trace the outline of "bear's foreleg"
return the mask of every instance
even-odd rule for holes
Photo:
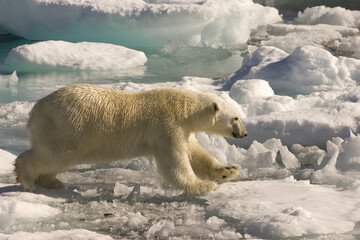
[[[190,136],[190,145],[191,149],[190,154],[190,162],[193,169],[196,174],[201,177],[208,177],[210,180],[224,182],[228,181],[234,178],[238,175],[238,171],[236,167],[232,166],[223,166],[209,153],[199,144],[195,136]]]
[[[218,184],[216,182],[207,180],[203,180],[197,177],[192,168],[190,163],[186,149],[181,147],[180,148],[168,146],[169,147],[163,146],[160,149],[156,149],[154,155],[156,160],[159,173],[173,185],[180,189],[184,189],[184,194],[193,196],[196,195],[200,195],[210,191],[216,190],[218,188]]]

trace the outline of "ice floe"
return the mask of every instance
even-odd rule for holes
[[[233,46],[246,43],[250,36],[251,31],[259,26],[282,21],[282,19],[275,8],[265,7],[254,3],[250,0],[228,0],[219,2],[214,0],[196,1],[174,1],[170,0],[164,1],[150,0],[152,1],[134,0],[124,2],[100,0],[96,1],[52,0],[21,0],[17,1],[3,0],[0,4],[0,25],[8,31],[28,39],[42,40],[59,39],[69,41],[89,41],[113,43],[129,47],[162,47],[167,41],[178,41],[188,43],[192,45],[223,46]],[[17,12],[13,13],[15,8]]]
[[[73,43],[62,41],[44,41],[38,43],[23,45],[20,46],[11,50],[5,61],[5,65],[12,69],[19,71],[47,71],[56,70],[60,71],[81,70],[120,70],[131,69],[142,66],[146,63],[147,59],[144,53],[142,52],[111,44],[86,42]]]

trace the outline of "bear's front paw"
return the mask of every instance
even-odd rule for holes
[[[211,177],[212,180],[217,180],[221,182],[226,182],[234,178],[238,175],[238,171],[236,167],[232,166],[228,166],[226,167],[216,168]]]
[[[201,195],[207,192],[213,191],[217,189],[218,188],[218,184],[216,182],[212,181],[200,180],[200,179],[194,184],[190,185],[186,187],[184,192],[185,194],[190,196]]]

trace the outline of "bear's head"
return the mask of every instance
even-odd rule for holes
[[[221,135],[225,137],[234,138],[242,138],[247,136],[247,132],[241,120],[239,115],[233,107],[228,103],[223,100],[218,99],[218,100],[211,103],[210,110],[214,113],[213,123],[208,131]]]
[[[247,132],[241,120],[239,115],[235,109],[227,102],[221,98],[215,95],[211,94],[203,94],[201,100],[202,104],[201,111],[200,109],[192,116],[191,127],[190,126],[191,131],[203,131],[217,134],[225,137],[234,138],[242,138],[247,136]]]

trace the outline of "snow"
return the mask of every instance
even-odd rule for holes
[[[46,40],[84,41],[113,43],[129,47],[160,47],[169,41],[179,41],[194,45],[219,46],[234,46],[245,43],[249,39],[251,32],[259,26],[282,21],[282,19],[275,8],[265,7],[254,3],[250,0],[228,0],[220,2],[215,0],[195,1],[177,1],[167,0],[163,1],[153,0],[148,1],[136,0],[121,2],[114,0],[81,1],[67,0],[22,0],[18,1],[2,0],[0,4],[0,25],[8,31],[29,39]]]
[[[4,63],[11,69],[19,71],[47,71],[56,70],[60,71],[83,70],[118,70],[131,69],[145,64],[147,60],[145,53],[112,44],[84,42],[73,43],[62,41],[44,41],[32,44],[22,45],[11,50]]]

